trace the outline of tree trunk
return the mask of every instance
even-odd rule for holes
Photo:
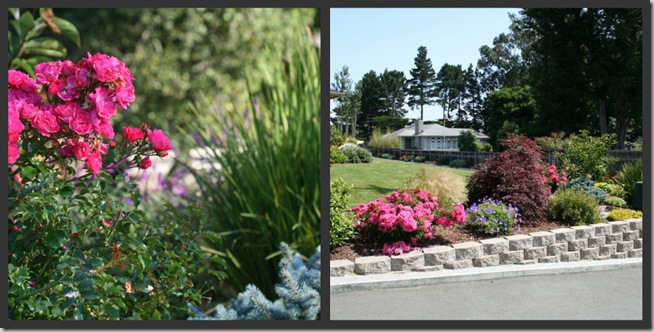
[[[352,119],[351,127],[352,129],[352,137],[355,137],[356,139],[356,135],[357,119],[356,114],[355,114]]]
[[[420,105],[421,109],[421,114],[420,118],[421,120],[425,119],[423,117],[423,109],[424,105],[422,104]]]
[[[600,133],[602,135],[608,133],[607,118],[607,116],[605,104],[604,100],[602,98],[598,98],[599,113],[599,117]]]
[[[630,120],[631,119],[621,116],[617,118],[616,119],[616,128],[617,142],[616,149],[619,150],[623,149],[625,140],[626,138],[626,133],[629,126]]]

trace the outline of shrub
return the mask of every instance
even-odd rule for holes
[[[439,165],[447,165],[449,162],[449,158],[445,156],[441,156],[436,159],[436,163]]]
[[[625,200],[621,198],[617,197],[607,197],[605,200],[605,204],[613,206],[623,208],[627,207],[627,204]]]
[[[387,159],[395,159],[395,156],[392,154],[387,153],[383,153],[381,156],[382,158]]]
[[[389,128],[384,135],[379,128],[373,129],[371,137],[367,145],[372,147],[387,148],[400,148],[401,142],[399,136],[393,135]]]
[[[348,204],[351,196],[350,193],[354,185],[349,185],[342,179],[338,179],[330,183],[330,247],[336,247],[348,242],[355,233],[354,228],[353,217],[348,208]]]
[[[196,316],[188,320],[316,320],[320,318],[320,295],[321,290],[320,283],[320,246],[316,251],[306,262],[302,261],[302,256],[296,253],[292,254],[290,249],[284,242],[280,246],[283,257],[279,265],[278,275],[282,282],[275,284],[275,292],[278,298],[273,302],[267,299],[265,295],[254,285],[248,285],[245,291],[230,301],[229,308],[221,304],[216,306],[211,315],[208,316],[192,304],[187,303]]]
[[[554,164],[547,166],[543,167],[543,182],[548,186],[550,193],[554,193],[558,188],[560,186],[568,182],[565,171],[557,172],[556,166]]]
[[[635,190],[636,182],[643,181],[643,176],[642,161],[639,161],[635,163],[625,163],[622,168],[622,169],[616,176],[614,180],[619,185],[623,188],[624,192],[624,197],[626,201],[632,201],[634,196]]]
[[[471,205],[466,211],[467,218],[464,224],[465,228],[474,232],[475,234],[483,236],[489,236],[512,235],[515,230],[519,228],[520,216],[518,209],[510,204],[508,206],[499,201],[496,201],[489,198],[486,198]]]
[[[549,200],[548,215],[551,219],[565,222],[573,226],[584,225],[598,223],[602,220],[599,213],[599,206],[597,200],[579,188],[572,187],[566,189],[560,188],[557,193],[551,196]]]
[[[558,189],[576,188],[582,190],[592,197],[596,199],[600,203],[604,202],[606,198],[606,194],[602,191],[594,187],[595,182],[589,178],[585,177],[581,177],[571,181],[567,184],[563,185]]]
[[[452,167],[458,168],[465,167],[467,163],[466,162],[465,160],[461,159],[456,159],[449,162],[449,166]]]
[[[399,160],[406,161],[410,161],[414,160],[414,156],[412,155],[404,155],[400,157]]]
[[[417,162],[425,162],[426,158],[425,156],[416,156],[414,160]]]
[[[421,190],[428,193],[432,193],[438,200],[440,207],[447,210],[453,209],[457,202],[465,201],[465,182],[461,177],[445,169],[433,167],[435,168],[424,168],[418,171],[416,175],[406,180],[402,187],[403,191]]]
[[[596,182],[594,186],[595,188],[599,189],[605,193],[605,194],[615,196],[620,198],[624,198],[625,196],[625,192],[621,185],[603,182]]]
[[[612,221],[616,221],[632,219],[642,218],[642,212],[628,209],[617,209],[610,212],[609,213],[607,217],[607,220]]]
[[[338,130],[337,127],[332,125],[330,128],[330,146],[339,146],[343,144],[345,140],[345,139],[341,131]]]
[[[479,170],[469,177],[467,186],[468,194],[468,202],[472,203],[487,197],[517,207],[522,215],[523,224],[545,220],[547,209],[547,199],[549,195],[547,187],[542,181],[541,168],[541,149],[531,140],[523,136],[515,136],[511,134],[505,139],[501,141],[502,145],[507,147],[508,149],[486,160],[478,165]]]
[[[330,163],[344,163],[348,162],[348,158],[345,155],[338,147],[334,146],[330,146]]]
[[[400,254],[409,250],[411,245],[423,240],[434,238],[431,228],[433,224],[439,224],[446,228],[456,223],[462,223],[465,219],[465,212],[462,205],[458,204],[449,215],[437,215],[439,208],[437,198],[421,190],[415,191],[396,191],[386,197],[375,200],[367,204],[362,204],[352,209],[356,214],[355,226],[363,237],[383,243],[382,252],[387,255]]]
[[[458,146],[460,151],[468,151],[475,152],[480,150],[481,144],[479,140],[473,132],[469,130],[465,130],[460,133],[457,139],[458,141]]]
[[[491,144],[489,143],[487,143],[483,145],[482,151],[485,152],[493,152],[493,148]]]
[[[352,143],[345,143],[338,148],[347,158],[349,163],[367,163],[372,162],[372,154],[366,149],[358,146]]]
[[[572,137],[565,141],[562,153],[557,153],[556,157],[561,163],[562,167],[568,171],[569,178],[588,177],[597,181],[601,179],[604,174],[608,173],[609,166],[617,161],[617,158],[609,157],[608,153],[616,143],[615,138],[615,134],[606,134],[599,137],[593,137],[589,135],[588,131],[583,130],[579,136]]]
[[[353,144],[358,145],[358,140],[354,137],[348,136],[347,138],[346,136],[344,143],[349,143]]]

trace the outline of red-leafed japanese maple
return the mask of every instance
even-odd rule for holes
[[[509,149],[478,165],[479,171],[470,177],[466,186],[468,193],[468,203],[471,204],[486,197],[501,201],[506,204],[510,203],[518,208],[523,218],[523,223],[530,223],[545,220],[547,211],[546,206],[549,195],[547,186],[543,183],[542,168],[541,164],[542,150],[534,141],[522,135],[518,136],[510,135],[499,143]]]

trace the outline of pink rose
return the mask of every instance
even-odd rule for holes
[[[23,100],[28,102],[36,106],[41,106],[43,103],[43,99],[38,93],[34,92],[27,92],[20,90],[16,90],[10,89],[8,92],[8,101]]]
[[[8,164],[14,164],[19,157],[20,156],[19,151],[19,147],[18,143],[8,142]]]
[[[72,150],[73,153],[77,159],[82,159],[86,157],[90,154],[90,148],[89,144],[83,141],[78,141],[74,146]]]
[[[62,65],[63,63],[59,61],[55,62],[44,62],[39,64],[35,66],[35,75],[37,82],[44,85],[57,80],[61,72]]]
[[[10,137],[10,141],[14,138],[14,143],[17,142],[19,135],[24,129],[24,125],[20,120],[20,116],[19,112],[15,109],[10,107],[8,113],[8,133]]]
[[[80,135],[85,135],[91,133],[93,130],[93,125],[90,117],[87,111],[80,108],[75,110],[73,115],[70,120],[69,125],[71,130]]]
[[[102,167],[102,160],[101,155],[99,151],[94,151],[94,152],[87,156],[86,162],[86,166],[89,171],[93,174],[95,175],[99,174],[100,171]]]
[[[93,66],[95,73],[95,78],[102,82],[110,82],[116,80],[119,76],[119,71],[123,63],[115,57],[111,57],[105,54],[97,53],[90,57],[91,62]]]
[[[140,161],[139,165],[141,169],[145,169],[149,168],[152,164],[152,163],[149,157],[146,157]]]
[[[112,117],[116,115],[116,108],[114,104],[112,95],[112,90],[102,87],[98,87],[95,89],[95,93],[89,93],[88,95],[96,106],[97,115],[101,118],[108,118]]]
[[[38,87],[35,81],[30,77],[26,74],[19,71],[13,70],[8,70],[8,84],[13,87],[21,90],[25,92],[30,92],[35,93],[38,91]]]
[[[60,130],[60,126],[55,115],[50,112],[46,111],[41,111],[35,115],[31,121],[33,127],[36,128],[41,135],[46,137],[50,137],[50,134],[58,132]]]
[[[26,119],[30,120],[36,115],[39,110],[38,107],[27,101],[23,99],[18,100],[14,100],[9,102],[9,108],[13,107],[19,112],[22,119]]]
[[[103,137],[109,139],[114,139],[114,131],[109,119],[105,118],[99,118],[96,111],[90,111],[90,116],[94,131],[101,135]]]
[[[61,122],[65,123],[69,123],[77,110],[82,111],[81,107],[77,103],[73,102],[67,102],[64,104],[60,104],[56,106],[53,110],[53,112]]]
[[[126,87],[122,88],[117,88],[116,91],[116,100],[120,105],[123,109],[125,109],[129,107],[130,103],[134,101],[135,100],[134,89],[134,88],[131,84]]]
[[[127,142],[135,142],[145,138],[145,133],[139,128],[124,127],[123,130],[123,136]]]
[[[164,152],[172,148],[170,144],[169,140],[162,130],[158,129],[154,130],[148,130],[148,141],[152,144],[154,152]]]

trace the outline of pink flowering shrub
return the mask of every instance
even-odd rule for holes
[[[145,167],[148,162],[140,163],[143,158],[157,155],[164,158],[172,147],[166,135],[160,130],[149,130],[145,125],[140,128],[123,128],[123,143],[119,147],[119,156],[106,160],[109,147],[105,140],[114,140],[114,130],[110,121],[117,113],[119,109],[126,109],[134,99],[133,77],[131,71],[117,58],[100,53],[90,54],[76,63],[69,60],[39,63],[35,68],[35,80],[20,71],[8,70],[8,100],[9,128],[8,147],[9,165],[14,165],[25,151],[32,151],[24,157],[39,156],[52,164],[66,165],[61,159],[82,161],[90,173],[98,175],[104,164],[108,164],[134,167],[140,164]],[[123,163],[127,157],[133,157],[132,163]],[[46,95],[43,99],[39,91]],[[111,145],[117,144],[111,141]]]
[[[414,191],[396,191],[387,196],[353,208],[356,215],[355,226],[362,235],[374,238],[384,244],[382,250],[384,254],[392,255],[409,251],[412,245],[424,240],[428,240],[433,238],[432,228],[437,224],[447,228],[455,223],[463,223],[465,219],[465,209],[460,203],[448,214],[442,214],[436,197],[429,193],[419,190]]]
[[[556,191],[560,186],[565,184],[568,182],[567,175],[566,171],[557,171],[556,165],[552,164],[542,168],[543,175],[542,179],[543,183],[547,185],[549,189],[549,193],[550,195]]]

